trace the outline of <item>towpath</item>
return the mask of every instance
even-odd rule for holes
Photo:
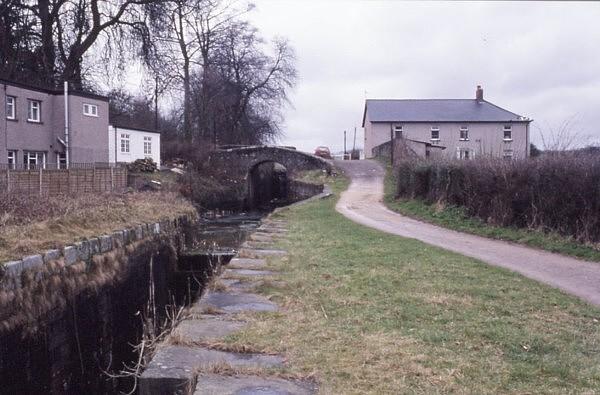
[[[382,202],[384,190],[383,183],[385,171],[378,162],[369,160],[359,161],[336,161],[336,165],[350,177],[351,183],[348,189],[342,195],[336,206],[337,211],[355,222],[389,233],[409,238],[413,238],[432,245],[483,261],[489,264],[511,270],[533,279],[547,284],[579,297],[592,304],[600,307],[600,262],[588,262],[511,243],[486,238],[450,230],[409,218],[387,209]]]

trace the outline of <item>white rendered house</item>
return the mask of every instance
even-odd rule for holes
[[[111,163],[120,162],[132,162],[138,159],[150,158],[160,167],[161,162],[160,153],[160,132],[145,129],[126,127],[121,127],[113,125],[109,125],[108,131],[109,139],[109,160]]]
[[[366,100],[363,113],[364,147],[366,159],[376,156],[372,149],[395,138],[400,138],[444,148],[442,156],[470,159],[477,156],[508,158],[524,158],[529,156],[530,142],[529,125],[532,120],[499,107],[485,100],[481,86],[477,86],[475,99],[436,99]]]

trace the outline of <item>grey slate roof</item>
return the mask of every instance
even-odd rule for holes
[[[529,119],[501,108],[486,101],[479,102],[474,99],[417,99],[395,100],[367,99],[365,105],[365,113],[363,117],[363,127],[367,111],[370,122],[491,122],[529,122]]]

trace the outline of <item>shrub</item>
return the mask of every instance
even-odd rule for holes
[[[553,231],[587,242],[600,242],[600,157],[589,155],[580,156],[562,155],[525,160],[506,161],[499,159],[480,159],[469,161],[433,161],[413,160],[400,162],[396,168],[397,184],[397,197],[416,198],[432,203],[439,203],[464,207],[468,213],[494,225],[523,227]]]

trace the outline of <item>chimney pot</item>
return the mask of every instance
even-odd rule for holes
[[[479,102],[483,102],[483,90],[481,86],[482,85],[477,85],[476,96],[476,100]]]

